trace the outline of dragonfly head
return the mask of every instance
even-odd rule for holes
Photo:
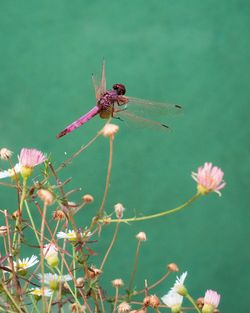
[[[114,83],[113,88],[117,93],[117,95],[124,95],[126,93],[126,89],[124,85],[122,84],[115,84]]]

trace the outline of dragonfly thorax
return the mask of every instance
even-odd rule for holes
[[[124,95],[126,93],[126,89],[124,85],[122,84],[114,84],[113,87],[114,90],[116,91],[117,95]]]

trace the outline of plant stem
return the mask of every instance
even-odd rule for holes
[[[159,213],[141,217],[136,217],[124,219],[112,219],[107,221],[110,223],[118,223],[122,222],[125,223],[141,221],[147,220],[160,217],[174,213],[180,211],[189,205],[202,195],[199,193],[198,193],[193,196],[193,197],[183,204],[173,209],[165,211]],[[101,222],[105,222],[105,219],[100,219],[97,221]]]

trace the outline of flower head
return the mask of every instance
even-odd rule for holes
[[[21,165],[22,164],[18,163],[14,166],[14,168],[2,171],[0,171],[0,179],[3,178],[9,177],[13,177],[17,174],[21,172]]]
[[[46,159],[45,155],[40,151],[35,149],[33,149],[23,148],[20,153],[19,160],[19,161],[23,167],[33,168],[38,165],[44,162]]]
[[[22,261],[20,258],[18,262],[13,261],[14,266],[14,270],[19,272],[21,275],[25,275],[27,273],[27,269],[33,266],[39,262],[37,256],[33,255],[29,258],[24,258]]]
[[[183,296],[182,296],[173,290],[170,290],[168,293],[161,298],[162,302],[169,307],[170,307],[173,313],[178,312],[179,312],[183,301]]]
[[[204,195],[212,191],[216,192],[217,193],[221,196],[221,194],[219,190],[223,188],[225,186],[225,182],[223,180],[224,173],[221,169],[216,166],[213,166],[212,163],[205,163],[204,166],[198,168],[198,172],[196,173],[192,172],[192,177],[198,184],[197,188],[199,193]]]
[[[45,274],[44,275],[44,284],[49,285],[50,289],[53,290],[57,290],[59,285],[59,283],[64,283],[73,279],[71,277],[69,274],[61,276],[60,276],[56,274],[47,273]],[[40,281],[42,281],[42,274],[39,274],[38,276]]]
[[[86,203],[92,203],[94,201],[94,197],[93,196],[89,194],[85,194],[82,198],[82,200]]]
[[[47,288],[34,288],[29,290],[29,294],[30,294],[34,295],[37,300],[41,298],[43,296],[47,297],[51,297],[53,293],[53,291],[51,289]]]
[[[171,290],[183,296],[186,296],[187,295],[187,291],[184,285],[184,282],[186,278],[187,274],[187,272],[184,272],[179,278],[177,275],[176,281],[174,285]]]
[[[6,148],[3,148],[1,149],[0,150],[0,159],[3,160],[8,160],[12,155],[14,153]]]
[[[21,165],[21,173],[23,177],[27,179],[32,173],[33,168],[38,165],[44,162],[46,159],[45,155],[42,152],[35,149],[22,148],[19,158],[19,162]]]
[[[92,234],[89,232],[85,233],[87,232],[81,233],[83,232],[77,232],[77,233],[73,230],[68,230],[67,232],[63,232],[61,231],[57,234],[57,238],[60,239],[68,239],[70,241],[76,241],[78,237],[76,236],[80,236],[80,238],[84,237],[84,236],[88,237]]]
[[[105,125],[101,131],[101,134],[105,137],[109,137],[113,138],[116,133],[117,133],[119,129],[119,125],[118,127],[117,125],[108,123],[108,124]]]
[[[218,307],[220,300],[220,294],[219,294],[215,291],[211,290],[207,290],[205,294],[204,301],[204,305],[202,309],[202,312],[205,313],[211,313]]]

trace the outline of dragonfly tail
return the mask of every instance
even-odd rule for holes
[[[58,138],[60,138],[76,129],[85,123],[97,114],[99,113],[100,109],[98,106],[96,106],[89,111],[89,112],[82,116],[80,118],[69,125],[56,136]]]

